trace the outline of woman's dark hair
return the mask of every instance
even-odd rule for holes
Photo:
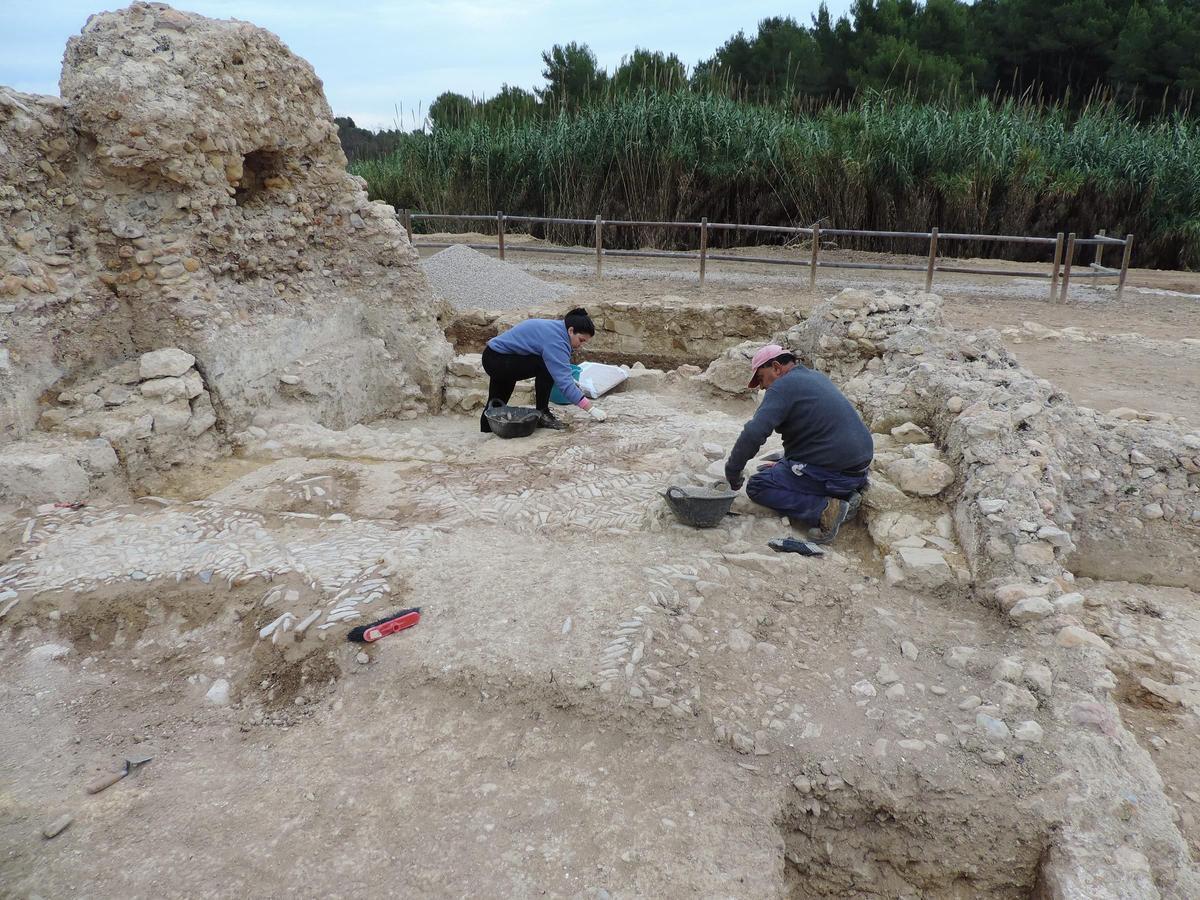
[[[798,361],[795,355],[788,352],[774,358],[771,362],[776,362],[782,365],[786,365],[790,363],[794,363]]]
[[[587,312],[585,308],[574,308],[564,315],[564,322],[567,328],[573,329],[576,334],[585,334],[594,336],[596,330],[593,322]]]

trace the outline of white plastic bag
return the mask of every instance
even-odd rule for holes
[[[610,391],[629,377],[627,371],[617,366],[590,362],[585,362],[580,365],[580,372],[577,382],[584,394],[590,398],[595,399]]]

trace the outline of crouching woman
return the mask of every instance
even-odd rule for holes
[[[540,414],[538,426],[543,428],[562,429],[568,427],[549,411],[551,389],[556,386],[569,402],[580,407],[598,421],[604,421],[607,415],[585,396],[574,380],[571,368],[572,353],[586,344],[595,335],[595,326],[584,308],[574,308],[562,320],[528,319],[488,341],[482,356],[483,369],[489,377],[488,406],[496,399],[507,405],[517,381],[534,378],[535,405]],[[485,407],[485,414],[481,416],[481,432],[491,432]]]

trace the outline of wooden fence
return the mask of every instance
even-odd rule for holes
[[[628,220],[582,219],[509,215],[498,211],[494,216],[410,212],[407,208],[397,214],[411,237],[414,220],[442,220],[494,224],[497,239],[495,244],[468,243],[474,249],[497,250],[501,260],[511,251],[594,256],[596,277],[602,277],[604,257],[640,257],[695,260],[698,264],[699,283],[704,284],[707,262],[713,261],[808,267],[810,287],[815,287],[818,267],[925,272],[925,291],[931,290],[937,272],[1049,280],[1049,295],[1051,302],[1066,302],[1072,278],[1117,278],[1117,300],[1123,296],[1135,236],[1131,233],[1122,238],[1109,237],[1103,229],[1090,238],[1060,232],[1054,237],[942,233],[935,227],[928,232],[875,231],[852,229],[822,228],[820,223],[805,227],[712,223],[703,217],[699,222],[659,222]],[[998,269],[942,264],[938,256],[939,243],[949,241],[990,241],[1054,247],[1049,271],[1022,269]],[[838,236],[873,237],[927,242],[929,256],[924,264],[853,262],[819,258],[822,238]],[[810,259],[800,260],[709,252],[708,235],[714,230],[776,233],[809,238],[811,243]],[[653,227],[694,229],[699,231],[698,251],[679,251],[604,249],[603,230],[607,227]],[[505,244],[505,232],[508,225],[550,224],[594,227],[595,247]],[[1072,271],[1077,249],[1094,246],[1094,259],[1084,271]],[[1103,266],[1103,254],[1106,247],[1122,247],[1123,251],[1119,270]],[[420,242],[413,240],[416,247],[441,248],[455,245],[450,242]]]

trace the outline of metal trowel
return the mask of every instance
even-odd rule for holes
[[[94,794],[104,790],[126,777],[139,767],[150,761],[153,757],[149,755],[127,756],[124,762],[124,768],[120,771],[100,776],[87,785],[87,793]]]

